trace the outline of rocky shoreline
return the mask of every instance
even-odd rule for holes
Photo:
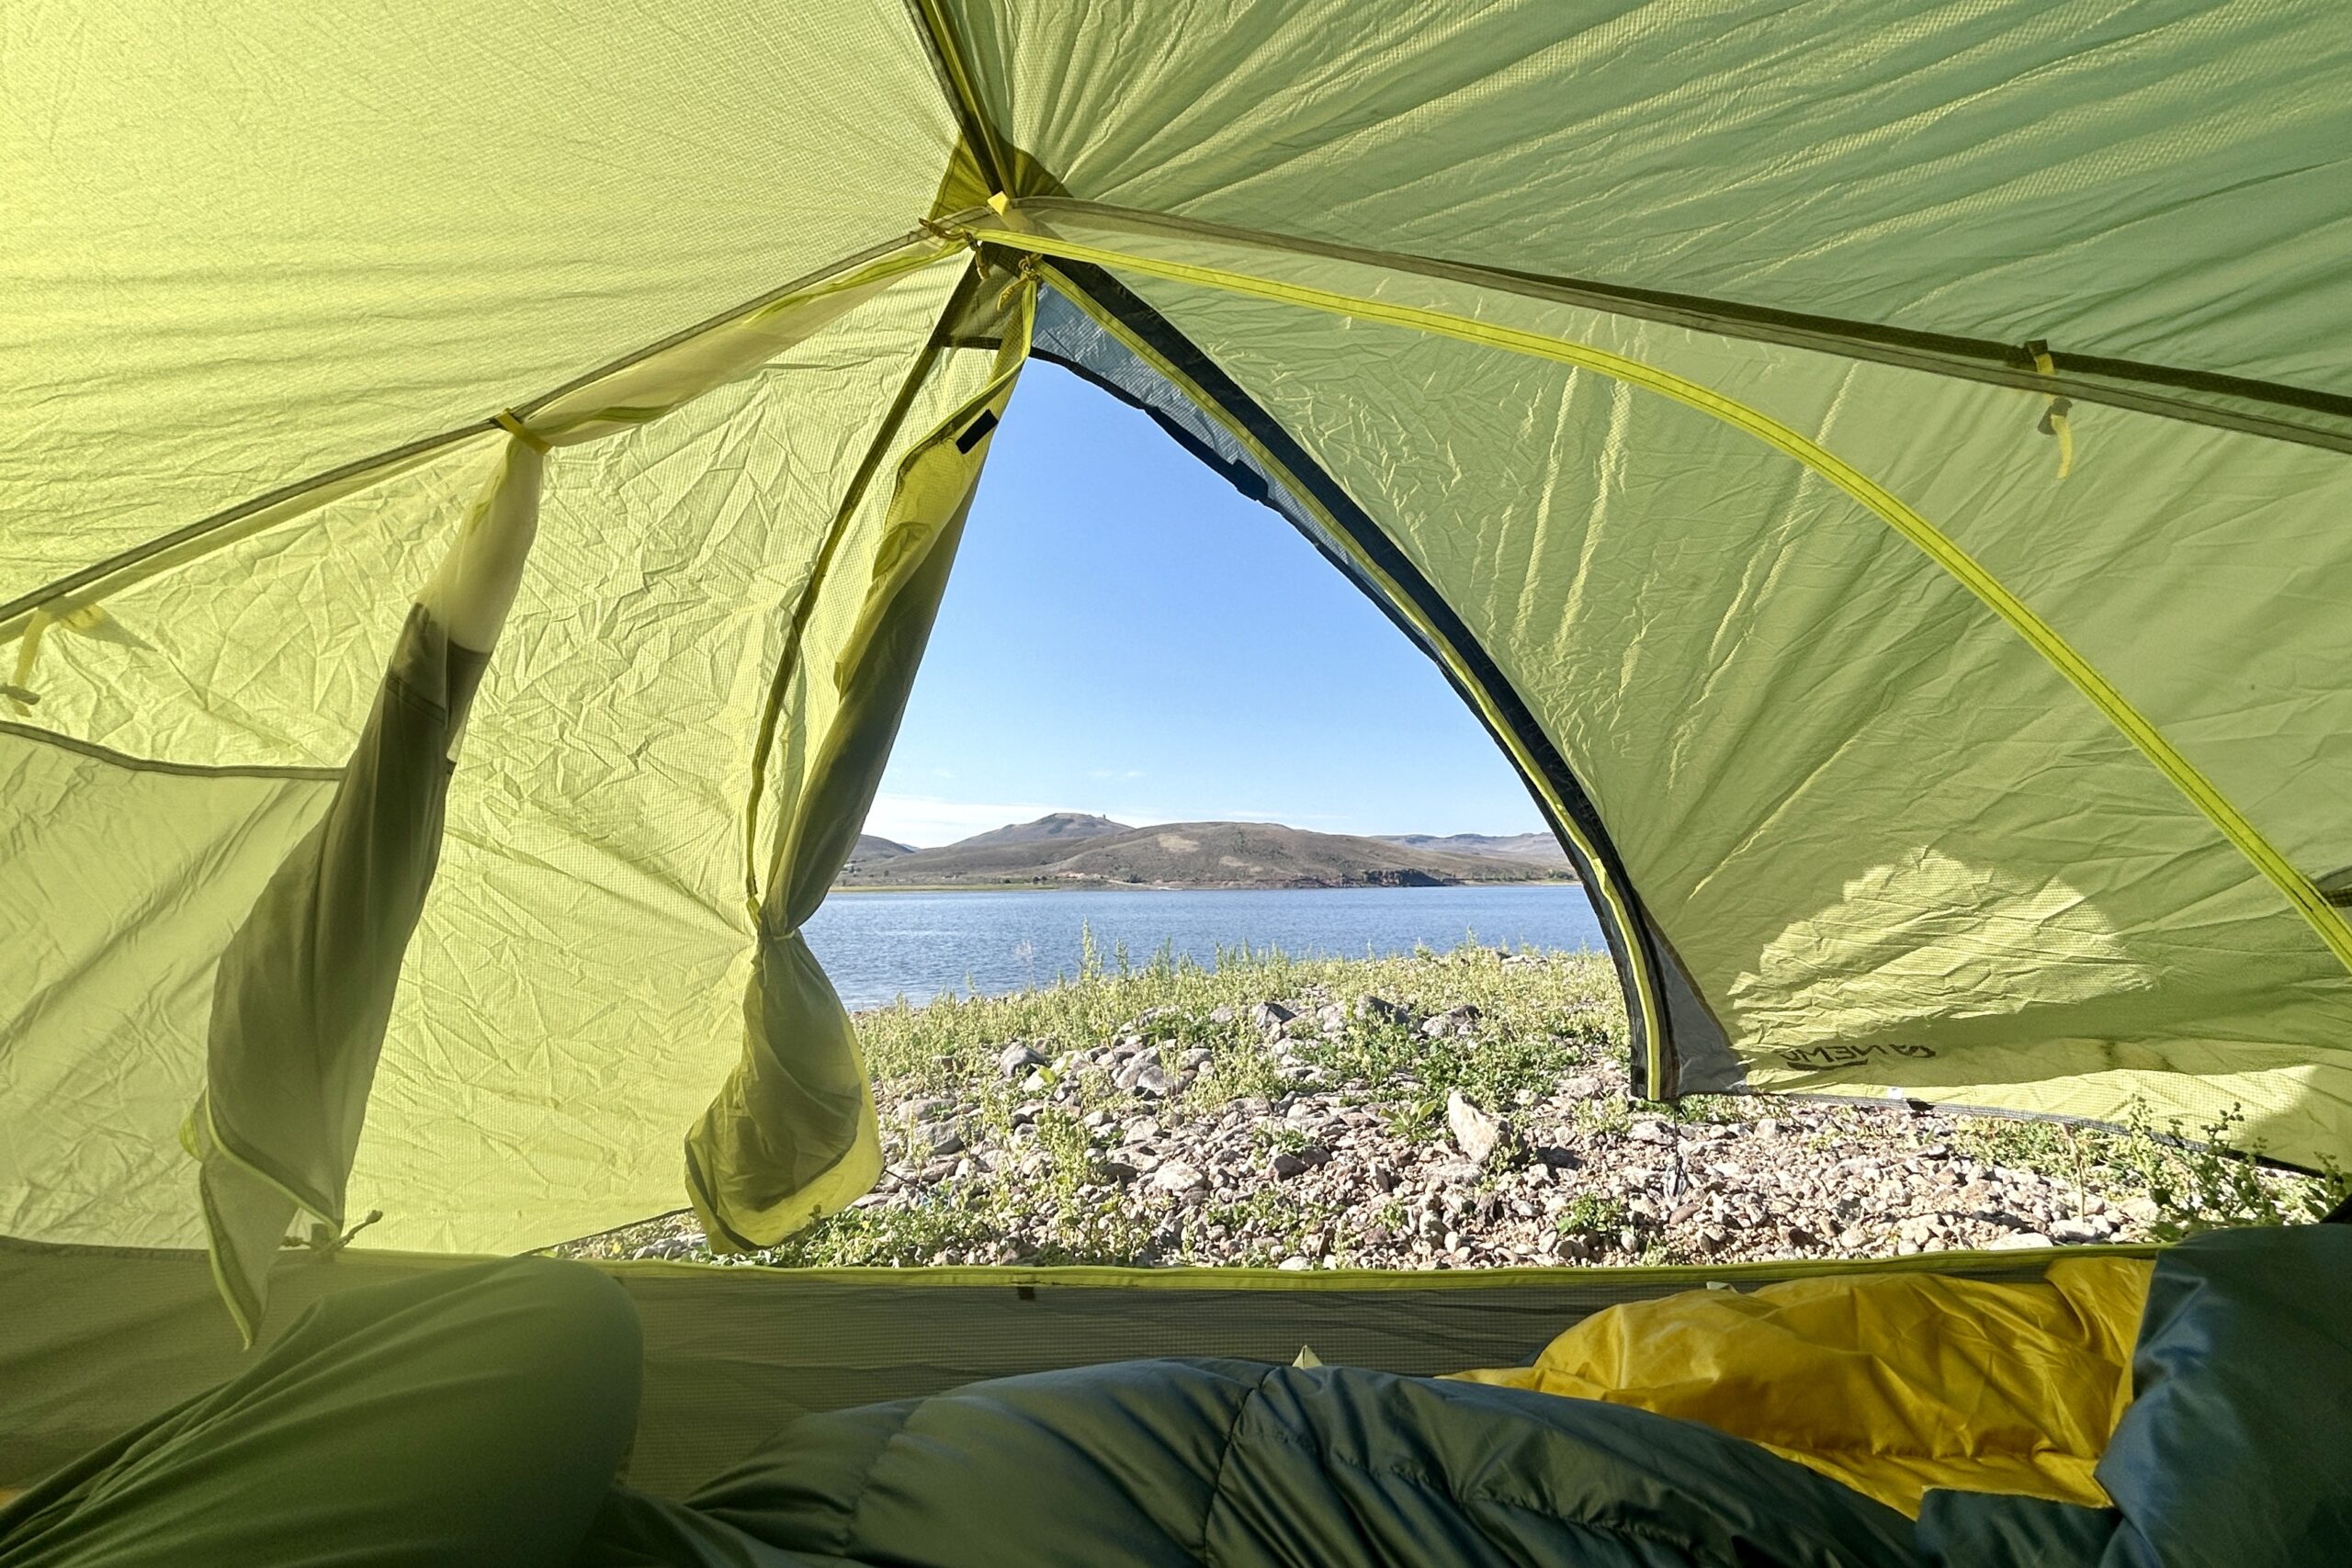
[[[1870,1257],[2158,1239],[2205,1222],[2312,1218],[2324,1208],[2324,1183],[2154,1137],[1880,1106],[1700,1095],[1670,1108],[1629,1100],[1622,1028],[1605,968],[1590,956],[1464,951],[1363,965],[1362,989],[1342,966],[1272,996],[1147,1007],[1087,1042],[1015,1034],[950,1053],[942,1070],[883,1077],[876,1093],[887,1168],[871,1194],[754,1261],[786,1264],[1250,1264],[1292,1269],[1344,1267],[1432,1269]],[[583,1249],[605,1257],[706,1256],[689,1215],[617,1232]]]

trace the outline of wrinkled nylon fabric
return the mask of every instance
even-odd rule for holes
[[[22,411],[14,439],[0,447],[0,600],[277,486],[489,415],[912,227],[943,178],[955,137],[920,37],[899,7],[835,0],[795,6],[791,28],[732,0],[690,0],[649,10],[557,0],[415,16],[357,0],[285,8],[250,0],[192,11],[143,0],[12,12],[0,121],[0,297],[9,300],[0,370]]]
[[[751,952],[737,826],[750,784],[750,745],[785,630],[846,481],[943,310],[961,257],[793,305],[560,400],[536,418],[561,446],[548,461],[537,545],[452,779],[439,877],[410,946],[350,1183],[350,1207],[384,1210],[384,1235],[408,1246],[492,1250],[544,1245],[679,1203],[679,1145],[740,1055]],[[125,589],[109,608],[145,645],[53,637],[40,656],[43,731],[178,765],[243,768],[339,767],[357,731],[408,594],[424,579],[508,438],[490,435]],[[257,842],[247,815],[206,818],[200,802],[229,798],[226,781],[95,762],[79,752],[43,770],[107,782],[85,802],[90,834],[164,860],[191,832],[222,871],[222,889],[169,885],[204,918],[159,920],[126,948],[113,921],[57,917],[76,886],[41,879],[7,909],[40,936],[8,947],[5,1071],[51,1097],[8,1099],[28,1160],[11,1234],[38,1238],[186,1247],[203,1237],[186,1182],[149,1155],[166,1093],[188,1101],[200,1086],[211,966],[232,928],[245,847],[262,880],[322,807],[326,789],[313,775],[253,781],[290,820]],[[911,440],[988,378],[988,355],[959,352],[913,412]],[[843,561],[862,571],[886,504],[876,498],[844,536]],[[69,996],[107,1026],[94,1034],[43,1029]],[[831,662],[847,617],[818,614],[811,646]],[[797,719],[778,748],[806,744]]]
[[[1436,17],[1415,0],[1325,0],[1272,8],[1236,0],[1176,0],[1151,7],[1148,47],[1126,18],[1099,8],[948,0],[990,118],[1074,197],[1378,249],[2015,344],[2046,338],[2060,347],[2352,392],[2352,218],[2343,196],[2352,145],[2352,36],[2326,5],[2214,7],[2187,0],[2108,7],[1860,0],[1696,9],[1661,0],[1599,7],[1523,0]]]
[[[1916,1517],[1928,1488],[1996,1492],[2105,1508],[2109,1500],[2092,1473],[2132,1395],[2131,1359],[2153,1265],[2134,1258],[2060,1259],[2041,1284],[1994,1284],[1933,1276],[1834,1277],[1767,1285],[1752,1292],[1708,1290],[1609,1310],[1580,1322],[1547,1345],[1531,1366],[1464,1371],[1466,1381],[1620,1404],[1702,1424],[1756,1442]]]

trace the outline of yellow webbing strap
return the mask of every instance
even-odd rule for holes
[[[493,416],[494,422],[516,439],[536,452],[544,456],[551,450],[550,443],[528,428],[511,409],[502,410]]]
[[[2070,474],[2074,461],[2074,443],[2069,418],[2072,400],[2053,392],[2050,397],[2039,427],[2043,433],[2054,435],[2059,443],[2059,465],[2056,478],[2062,481]],[[2027,345],[2038,374],[2047,378],[2054,375],[2054,363],[2045,342],[2038,341]]]
[[[1871,478],[1806,436],[1756,409],[1662,368],[1595,346],[1424,306],[1363,298],[1306,285],[1090,244],[1027,229],[978,233],[982,243],[1412,330],[1585,368],[1665,396],[1748,434],[1807,467],[1883,520],[1970,591],[2060,671],[2278,888],[2347,971],[2352,971],[2352,929],[2323,896],[2112,684],[2058,633],[1943,533]]]
[[[4,690],[15,711],[20,716],[28,714],[31,705],[40,700],[30,683],[40,647],[51,617],[47,608],[35,610],[28,622],[19,641],[17,658],[12,680]]]

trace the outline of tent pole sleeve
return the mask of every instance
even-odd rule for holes
[[[1364,550],[1352,531],[1317,499],[1313,491],[1193,378],[1139,338],[1114,313],[1100,308],[1082,285],[1050,265],[1046,275],[1059,291],[1080,305],[1105,330],[1213,416],[1303,503],[1315,508],[1330,538],[1344,547],[1356,567],[1412,625],[1439,658],[1452,683],[1474,703],[1485,726],[1504,745],[1520,774],[1534,786],[1556,831],[1569,841],[1588,872],[1588,891],[1602,902],[1604,918],[1621,934],[1648,1094],[1664,1098],[1669,1079],[1668,1040],[1653,959],[1642,939],[1643,925],[1631,906],[1630,891],[1611,870],[1612,860],[1585,833],[1523,737],[1505,717],[1454,644],[1433,626],[1411,596]]]
[[[951,107],[990,194],[1010,192],[1007,174],[1011,164],[980,104],[974,80],[956,29],[937,0],[909,0],[917,26],[947,88]]]
[[[1430,308],[1370,299],[1220,268],[1125,253],[1023,229],[978,231],[986,243],[1429,333],[1584,368],[1668,398],[1731,425],[1801,463],[1878,516],[1968,590],[2062,674],[2277,888],[2347,971],[2352,971],[2352,928],[2322,894],[2111,682],[2047,623],[1935,525],[1868,476],[1805,435],[1753,408],[1659,367],[1594,346]]]
[[[1023,196],[1013,210],[1043,223],[1061,216],[1176,237],[1211,240],[1463,283],[1478,288],[1749,341],[1771,344],[2122,409],[2329,450],[2352,452],[2352,397],[2290,384],[2052,349],[2045,344],[2020,344],[1747,306],[1732,301],[1516,271],[1289,235],[1054,196]],[[2233,407],[2203,399],[2228,399],[2260,407]]]

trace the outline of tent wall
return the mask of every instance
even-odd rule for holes
[[[387,1238],[422,1247],[503,1250],[561,1240],[676,1205],[680,1143],[741,1055],[752,952],[743,825],[761,720],[797,606],[831,537],[831,593],[806,618],[798,677],[763,771],[772,799],[800,789],[839,703],[834,673],[877,565],[898,458],[990,379],[993,342],[929,350],[964,266],[958,256],[890,282],[833,322],[668,415],[549,460],[538,546],[454,773],[442,869],[407,960],[351,1190],[354,1210],[382,1209]],[[151,1247],[200,1239],[173,1131],[200,1086],[212,962],[262,880],[324,804],[327,775],[356,734],[392,631],[503,437],[486,437],[107,596],[108,639],[53,628],[39,652],[40,715],[0,739],[25,789],[59,796],[58,815],[17,818],[11,831],[56,869],[11,857],[25,891],[0,912],[0,1075],[13,1235]],[[126,864],[121,904],[101,903],[66,865],[98,844]],[[869,447],[885,479],[840,518],[841,501]],[[144,918],[134,942],[115,922]]]
[[[2316,917],[2050,660],[1940,563],[1817,473],[1733,422],[1620,381],[1511,352],[1137,272],[1126,280],[1353,494],[1373,496],[1382,528],[1441,591],[1589,784],[1642,900],[1695,976],[1757,1087],[1874,1092],[2115,1119],[2132,1103],[2200,1121],[2239,1103],[2272,1153],[2311,1160],[2342,1145],[2347,1085],[2335,1056],[2352,992],[2335,913]],[[2175,613],[2294,637],[2298,652],[2340,640],[2312,587],[2352,570],[2334,545],[2281,552],[2278,515],[2323,507],[2347,478],[2327,450],[2098,408],[2076,418],[2085,478],[2063,480],[2028,397],[1939,378],[1915,398],[1871,382],[1929,378],[1423,279],[1056,214],[1054,233],[1127,243],[1139,257],[1420,303],[1668,366],[1807,434],[1970,521],[1955,542],[2004,569],[2037,558],[2028,544],[2064,509],[2073,563],[2018,571],[2046,619],[2085,624],[2084,655],[2192,770],[2210,761],[2224,808],[2308,885],[2332,866],[2328,757],[2342,748],[2327,663],[2276,668],[2279,702],[2249,719],[2240,668],[2218,661],[2204,632],[2150,640],[2151,593],[2101,592],[2111,558],[2201,552],[2222,563]]]
[[[951,159],[952,123],[917,32],[901,8],[845,0],[796,6],[790,28],[731,0],[683,0],[649,13],[566,0],[523,0],[492,13],[397,17],[362,0],[287,8],[261,0],[203,7],[126,1],[11,16],[7,114],[0,117],[0,298],[8,301],[0,377],[29,420],[0,450],[0,600],[267,490],[483,417],[908,229],[928,209]],[[888,107],[843,114],[844,101]]]

